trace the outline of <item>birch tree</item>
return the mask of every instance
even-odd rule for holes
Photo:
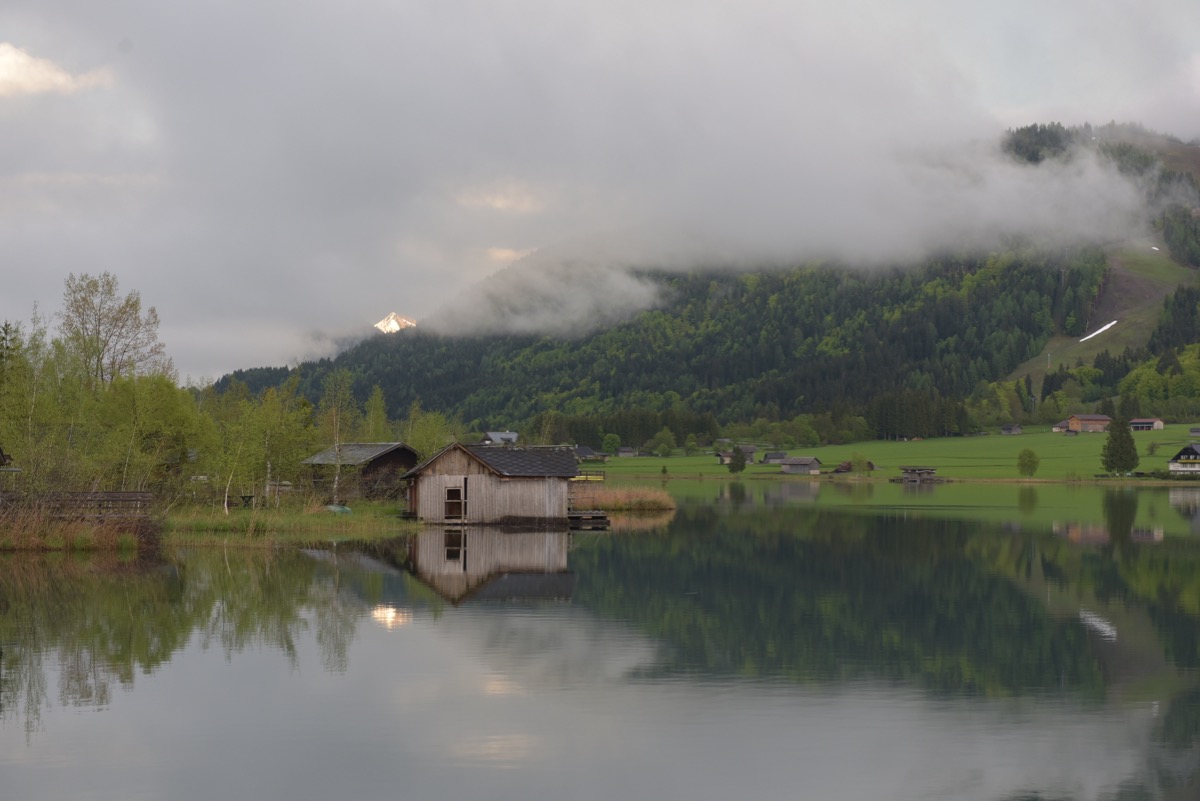
[[[173,367],[158,336],[159,317],[153,305],[143,312],[140,294],[134,290],[122,297],[119,293],[117,278],[108,271],[97,277],[71,274],[66,278],[62,309],[59,314],[59,328],[60,340],[67,352],[77,360],[93,391],[109,383],[118,376],[159,373],[173,377]]]

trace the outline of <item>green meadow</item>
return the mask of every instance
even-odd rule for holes
[[[603,467],[609,482],[658,483],[681,504],[714,503],[746,508],[779,509],[801,504],[866,514],[901,514],[912,517],[976,520],[1028,531],[1049,531],[1078,540],[1103,537],[1112,515],[1129,516],[1138,536],[1165,537],[1192,536],[1193,509],[1200,521],[1200,482],[1102,476],[1101,454],[1106,434],[1057,435],[1044,428],[1013,436],[994,433],[971,437],[900,442],[880,441],[788,451],[790,455],[816,456],[823,463],[821,477],[783,475],[778,465],[753,464],[735,476],[712,455],[612,459]],[[1177,424],[1160,431],[1133,433],[1140,457],[1139,472],[1166,471],[1168,461],[1190,438],[1188,424]],[[934,466],[947,483],[916,487],[888,481],[899,476],[901,465]],[[828,470],[857,454],[871,460],[877,468],[867,477],[829,475]],[[1017,471],[1017,455],[1023,448],[1031,448],[1041,459],[1034,479],[1023,479]],[[758,457],[772,449],[759,445]]]
[[[1022,480],[1017,468],[1017,455],[1027,447],[1041,459],[1033,481],[1098,481],[1104,472],[1100,458],[1107,434],[1097,433],[1072,436],[1051,432],[1049,426],[1040,426],[1019,435],[1003,435],[997,432],[974,436],[905,441],[873,441],[788,450],[788,456],[813,456],[821,460],[823,475],[842,462],[861,456],[874,463],[873,479],[887,479],[900,476],[900,466],[913,465],[936,467],[938,476],[953,480],[1007,481]],[[661,477],[665,468],[667,477],[763,479],[783,476],[779,465],[748,464],[746,470],[736,477],[710,452],[691,456],[611,458],[601,467],[610,479]],[[1132,433],[1141,459],[1136,471],[1148,473],[1167,470],[1167,462],[1189,440],[1190,424],[1175,424],[1158,431]],[[774,448],[759,443],[756,459]]]

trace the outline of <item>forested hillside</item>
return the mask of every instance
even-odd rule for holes
[[[396,415],[417,400],[425,407],[460,414],[469,427],[480,429],[518,425],[549,409],[568,415],[612,415],[627,407],[658,411],[681,407],[724,423],[758,418],[787,419],[803,412],[866,410],[878,397],[907,390],[955,398],[967,397],[978,383],[994,380],[1039,351],[1054,330],[1082,333],[1105,278],[1104,255],[1097,248],[1048,253],[1010,253],[984,258],[946,257],[915,269],[866,272],[814,267],[767,273],[659,275],[668,299],[662,306],[600,333],[578,340],[544,337],[442,337],[414,330],[371,338],[332,360],[299,366],[301,392],[315,397],[330,369],[349,369],[362,396],[378,384]],[[234,373],[254,391],[278,383],[284,374],[275,370]]]

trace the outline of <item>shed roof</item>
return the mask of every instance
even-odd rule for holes
[[[818,457],[805,457],[797,456],[795,457],[789,457],[783,460],[781,464],[799,466],[816,464],[820,465],[821,463]]]
[[[550,477],[573,478],[580,474],[574,453],[570,448],[521,448],[511,447],[499,448],[479,445],[467,446],[456,443],[443,449],[407,472],[404,477],[416,476],[443,454],[452,449],[461,449],[501,476],[508,477]]]
[[[329,465],[338,464],[355,466],[368,463],[397,449],[405,449],[411,452],[415,460],[417,455],[415,450],[401,442],[391,442],[389,443],[341,443],[340,448],[340,459],[338,454],[339,446],[333,446],[303,460],[302,464],[321,465]]]
[[[470,447],[466,449],[502,476],[526,476],[575,477],[579,474],[578,467],[573,451],[565,448],[509,448],[499,449],[484,447]]]

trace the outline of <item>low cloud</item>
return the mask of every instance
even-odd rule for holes
[[[116,80],[111,69],[102,68],[75,75],[49,60],[37,57],[7,42],[0,42],[0,97],[42,94],[52,94],[69,95],[81,91],[97,88],[111,88]]]
[[[816,2],[623,0],[576,4],[544,0],[358,3],[165,3],[148,0],[8,0],[0,10],[0,125],[6,133],[0,147],[0,248],[19,269],[0,296],[0,319],[22,319],[36,301],[50,309],[68,273],[111,271],[161,312],[168,350],[184,375],[217,375],[241,367],[281,364],[324,345],[307,338],[312,329],[369,333],[390,310],[445,330],[584,330],[657,302],[640,269],[752,268],[822,261],[870,266],[913,262],[932,250],[994,246],[1015,237],[1048,242],[1118,238],[1141,224],[1138,189],[1085,151],[1065,164],[1017,165],[997,145],[1005,129],[1033,123],[1132,121],[1188,139],[1200,134],[1197,121],[1200,5],[1161,0],[1105,9],[1083,0],[1022,0],[982,6],[946,0]]]

